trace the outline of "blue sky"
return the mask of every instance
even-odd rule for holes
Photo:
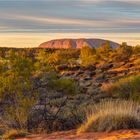
[[[126,34],[126,40],[133,40],[133,42],[140,39],[140,0],[0,0],[0,36],[8,37],[19,36],[27,36],[31,37],[31,35],[36,36],[36,40],[38,35],[43,36],[45,42],[45,36],[47,40],[52,39],[60,36],[65,37],[75,36],[75,34],[80,35],[79,37],[94,37],[96,33],[97,38],[100,34],[102,38],[107,38],[106,34],[111,37],[113,33],[114,39],[119,40],[122,35]],[[3,40],[0,40],[1,44],[4,45],[4,37]],[[125,42],[125,38],[124,36],[121,40],[124,39]],[[114,37],[116,33],[116,38]],[[119,32],[120,37],[118,35]],[[19,42],[20,44],[20,37]],[[48,37],[51,36],[51,38]]]

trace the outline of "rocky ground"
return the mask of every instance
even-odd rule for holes
[[[128,61],[124,62],[115,63],[111,62],[107,64],[104,61],[104,64],[97,64],[93,66],[90,66],[85,68],[78,66],[73,67],[73,69],[72,70],[62,71],[61,69],[61,78],[71,78],[78,82],[80,87],[81,87],[84,89],[84,93],[87,95],[93,95],[98,98],[98,96],[104,97],[105,95],[106,94],[102,94],[101,88],[104,83],[107,83],[116,81],[118,79],[132,75],[135,75],[139,73],[140,71],[140,64],[136,64],[134,63],[136,59],[137,58],[133,58]]]
[[[65,95],[62,91],[49,91],[48,93],[48,89],[47,85],[48,81],[49,80],[48,75],[44,76],[40,79],[36,80],[39,86],[38,90],[39,90],[41,96],[40,100],[36,106],[35,105],[34,113],[32,118],[33,122],[31,122],[31,127],[33,123],[34,124],[38,124],[42,126],[33,126],[34,128],[37,127],[43,127],[44,129],[44,122],[47,122],[47,127],[49,122],[50,125],[48,129],[53,129],[49,131],[53,131],[68,130],[74,129],[82,122],[84,115],[83,117],[83,113],[87,109],[85,108],[96,103],[100,102],[100,100],[105,99],[112,98],[107,94],[102,91],[101,88],[104,83],[113,82],[120,78],[125,77],[131,75],[135,75],[139,73],[140,71],[140,64],[135,64],[136,57],[128,61],[116,63],[111,62],[107,64],[106,63],[102,64],[97,64],[93,66],[86,67],[74,66],[73,67],[63,66],[58,67],[59,73],[59,78],[68,78],[73,79],[77,81],[80,92],[81,93],[74,96],[69,96]],[[55,120],[55,122],[52,121]]]
[[[74,66],[70,68],[66,66],[62,66],[58,67],[59,73],[59,78],[70,78],[75,80],[78,84],[79,89],[81,93],[73,96],[69,96],[65,95],[62,91],[54,91],[48,92],[48,88],[47,86],[49,78],[48,75],[44,76],[40,79],[37,80],[37,86],[39,85],[38,89],[41,95],[41,97],[37,105],[35,106],[31,122],[32,129],[33,128],[37,131],[42,132],[42,130],[38,130],[38,128],[45,128],[47,131],[52,132],[62,131],[62,139],[65,134],[65,132],[63,135],[63,131],[66,131],[70,130],[75,129],[82,123],[84,116],[85,112],[87,111],[87,107],[88,107],[99,102],[104,99],[113,98],[109,95],[103,92],[101,87],[104,83],[113,82],[120,78],[125,77],[130,75],[134,75],[139,74],[140,70],[140,64],[135,64],[135,58],[132,59],[126,62],[114,63],[111,62],[107,64],[106,63],[102,64],[97,64],[93,66],[86,67]],[[74,138],[79,138],[81,137],[79,136],[75,136],[74,132],[72,132],[73,139]],[[87,135],[85,133],[86,138],[89,135],[89,138],[91,138],[95,135],[90,134]],[[59,132],[56,138],[58,138],[61,134]],[[52,138],[53,138],[53,134],[49,135],[51,139]],[[117,140],[115,139],[109,139],[112,140]],[[85,138],[84,137],[84,136],[80,138]],[[69,135],[68,138],[70,138]],[[110,133],[109,136],[111,135]],[[67,131],[66,134],[67,135]]]

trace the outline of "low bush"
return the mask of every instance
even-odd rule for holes
[[[126,43],[121,43],[123,44],[119,47],[114,50],[116,50],[114,58],[114,60],[118,62],[123,61],[129,60],[132,55],[133,51],[132,52],[132,47],[127,45]]]
[[[49,58],[47,60],[50,65],[52,65],[56,66],[62,64],[68,64],[71,59],[74,59],[76,61],[78,59],[79,55],[79,50],[74,49],[70,48],[72,49],[65,49],[67,50],[64,49],[55,51],[55,52],[51,54]]]
[[[59,79],[53,80],[49,82],[48,86],[55,90],[60,91],[67,95],[74,95],[78,93],[79,92],[78,87],[76,82],[72,79],[62,78],[64,79]]]
[[[116,101],[111,100],[109,101],[103,101],[96,105],[92,106],[89,111],[90,113],[87,114],[87,119],[84,124],[80,125],[82,126],[77,130],[77,134],[83,133],[83,132],[102,131],[110,131],[122,129],[133,129],[140,128],[140,113],[139,111],[140,107],[138,103],[131,101],[120,100],[116,100]]]
[[[82,47],[82,48],[80,52],[80,61],[82,62],[80,62],[82,66],[88,66],[94,64],[96,61],[96,49],[94,48],[90,48],[89,46],[86,46]]]
[[[134,62],[135,65],[140,65],[140,58],[137,58]]]
[[[110,83],[106,84],[102,87],[103,88],[101,89],[107,93],[112,94],[110,95],[115,95],[115,96],[127,99],[131,99],[133,100],[140,101],[140,85],[139,87],[140,83],[140,75],[136,75],[138,76],[132,76],[120,79],[114,83]]]

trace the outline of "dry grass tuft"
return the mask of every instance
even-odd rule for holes
[[[89,113],[87,113],[87,119],[84,124],[83,123],[79,129],[78,127],[77,134],[80,134],[84,132],[101,131],[108,131],[124,129],[129,129],[140,128],[140,114],[139,110],[140,108],[139,104],[133,101],[119,100],[115,100],[117,101],[110,100],[112,101],[103,101],[89,109]]]
[[[22,136],[22,138],[28,135],[28,133],[22,130],[17,130],[13,129],[8,131],[1,137],[5,140],[8,139],[12,140],[11,139],[21,138]]]
[[[107,94],[123,98],[128,99],[137,100],[135,101],[140,101],[140,75],[136,75],[138,76],[132,76],[120,79],[114,83],[108,83],[103,85],[102,87],[102,91],[106,92]]]

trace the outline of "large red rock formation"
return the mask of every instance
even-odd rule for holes
[[[61,48],[59,49],[64,48],[71,48],[69,47],[76,48],[81,48],[86,45],[88,46],[97,48],[98,47],[107,41],[108,40],[98,39],[55,39],[57,40],[53,40],[46,42],[45,42],[39,45],[40,48]],[[109,41],[112,48],[115,48],[119,46],[119,44],[111,41]]]

